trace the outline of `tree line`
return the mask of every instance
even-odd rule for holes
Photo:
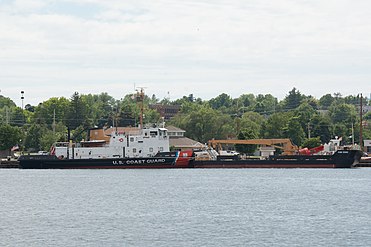
[[[171,101],[167,98],[160,100],[154,95],[144,97],[144,124],[158,123],[162,121],[160,114],[155,110],[149,108],[150,104],[180,105],[180,111],[166,124],[175,126],[185,130],[187,137],[204,143],[213,138],[218,139],[236,138],[241,139],[266,138],[290,138],[296,145],[309,147],[325,143],[336,136],[341,137],[346,144],[350,144],[354,141],[359,142],[359,133],[360,119],[359,108],[361,100],[359,95],[342,97],[341,93],[327,94],[318,99],[303,94],[294,87],[283,100],[279,100],[271,94],[242,94],[237,98],[233,98],[227,94],[223,93],[209,100],[203,100],[190,95]],[[0,95],[0,150],[7,150],[16,145],[20,146],[22,150],[27,151],[47,150],[55,141],[67,141],[71,139],[75,141],[86,139],[87,130],[94,127],[98,128],[110,126],[137,126],[139,120],[140,108],[136,100],[136,95],[128,94],[118,101],[106,93],[81,95],[76,92],[69,99],[64,97],[57,98],[53,97],[35,106],[27,104],[23,110],[8,98]],[[371,139],[371,130],[365,124],[362,138]],[[362,118],[367,121],[371,119],[371,113],[367,113]],[[363,97],[363,101],[366,105],[368,100]]]

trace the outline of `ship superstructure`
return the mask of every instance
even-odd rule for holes
[[[153,157],[160,152],[169,152],[169,139],[166,128],[156,127],[151,127],[149,128],[137,129],[137,128],[127,131],[110,130],[108,135],[103,135],[106,138],[98,139],[92,139],[88,141],[82,141],[78,143],[59,142],[54,144],[54,155],[61,159],[90,159],[113,158],[132,158]],[[103,136],[101,134],[97,134],[97,132],[104,132],[104,129],[94,129],[89,132],[95,132],[96,136]]]

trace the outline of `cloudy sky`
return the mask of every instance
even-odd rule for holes
[[[69,97],[75,92],[82,94],[106,92],[117,100],[134,91],[134,87],[144,87],[148,95],[154,94],[161,99],[168,96],[172,100],[191,94],[206,100],[223,93],[236,97],[244,93],[271,94],[281,99],[294,87],[304,94],[320,98],[323,94],[340,92],[343,96],[361,93],[368,96],[371,91],[371,1],[365,0],[163,0],[0,0],[0,93],[21,105],[20,92],[24,91],[25,103],[35,105],[52,97]]]

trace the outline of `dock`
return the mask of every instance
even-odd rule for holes
[[[368,160],[361,159],[361,161],[355,166],[358,167],[371,167],[371,159],[366,159]]]
[[[16,160],[0,160],[0,168],[19,168],[19,162]]]

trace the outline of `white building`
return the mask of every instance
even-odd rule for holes
[[[371,140],[365,140],[363,141],[364,143],[364,151],[367,152],[370,157],[371,155]]]

